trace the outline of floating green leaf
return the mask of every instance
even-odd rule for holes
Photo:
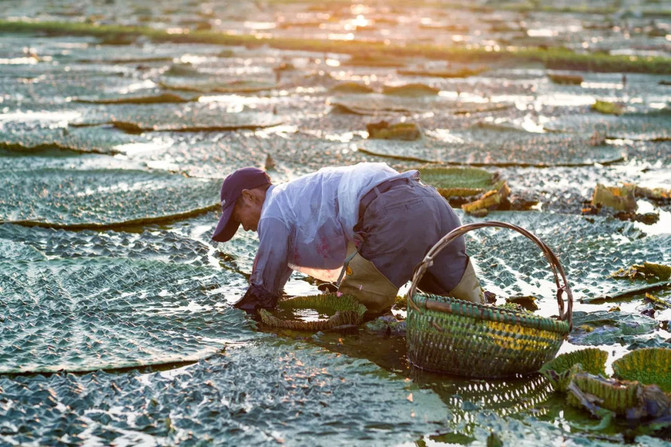
[[[28,170],[3,170],[0,180],[0,221],[55,227],[80,228],[99,228],[123,225],[139,225],[186,217],[216,207],[220,180],[196,179],[166,173],[125,170],[73,170],[53,168]]]
[[[596,162],[605,163],[620,160],[622,155],[622,149],[614,146],[591,146],[587,138],[573,135],[545,134],[537,134],[515,131],[480,130],[463,132],[451,132],[451,139],[445,142],[427,138],[417,142],[381,142],[370,140],[362,142],[360,150],[370,154],[397,159],[430,162],[436,162],[482,166],[576,166],[589,165]]]
[[[618,378],[631,381],[635,380],[647,385],[656,384],[663,390],[667,392],[671,392],[671,348],[649,348],[647,349],[637,349],[616,360],[613,364],[614,375]]]
[[[228,131],[233,130],[256,129],[278,125],[282,121],[273,115],[268,113],[247,112],[231,113],[220,107],[207,104],[192,103],[178,105],[168,104],[118,105],[107,106],[88,113],[78,121],[78,125],[111,124],[130,133],[139,133],[145,131],[178,131],[185,132],[208,131]]]
[[[331,329],[341,326],[360,324],[366,309],[360,302],[350,295],[321,294],[312,296],[304,296],[278,301],[278,312],[273,312],[262,309],[258,312],[264,323],[272,327],[298,330],[317,331]],[[301,310],[312,310],[329,317],[326,319],[303,319],[295,312]]]
[[[433,186],[446,198],[470,196],[479,194],[489,189],[493,186],[496,175],[483,169],[475,168],[447,167],[439,167],[426,166],[418,168],[422,181]]]
[[[4,284],[0,302],[4,310],[2,319],[4,343],[0,347],[0,373],[21,372],[88,371],[94,370],[198,360],[222,349],[225,337],[222,328],[243,324],[238,312],[231,313],[221,308],[220,296],[213,291],[232,278],[224,273],[202,268],[151,261],[99,258],[60,259],[28,262],[1,263],[0,283]]]
[[[581,366],[576,371],[583,371],[596,375],[601,374],[605,375],[605,363],[608,357],[608,353],[598,348],[588,348],[572,352],[561,354],[554,359],[544,364],[539,371],[542,374],[551,382],[556,392],[557,391],[565,392],[574,373],[573,368],[576,364]]]

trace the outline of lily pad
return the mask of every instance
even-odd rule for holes
[[[623,139],[653,141],[671,141],[671,132],[669,112],[658,112],[660,113],[636,114],[626,114],[618,116],[595,114],[576,114],[554,119],[544,125],[547,130],[558,132],[563,132],[567,131],[585,134],[591,134],[596,130],[611,139]]]
[[[671,256],[671,234],[655,234],[647,236],[630,223],[596,216],[592,217],[533,212],[506,212],[496,211],[484,220],[496,220],[508,222],[526,228],[547,243],[557,255],[565,269],[575,297],[583,301],[619,292],[627,288],[623,283],[610,277],[614,269],[628,267],[632,259],[646,259],[650,262],[666,264]],[[482,272],[481,278],[484,287],[500,296],[527,294],[544,296],[554,290],[554,284],[543,281],[549,274],[547,263],[542,256],[535,256],[536,248],[511,232],[483,230],[477,231],[477,237],[466,235],[469,255],[476,261]],[[466,215],[461,218],[465,224],[477,219]],[[642,317],[644,322],[655,322],[647,317]],[[558,309],[549,302],[547,307]],[[474,242],[468,244],[470,237],[474,237]],[[543,309],[543,300],[538,303]]]
[[[387,86],[383,87],[383,94],[388,95],[411,97],[436,96],[441,90],[424,84],[405,84],[407,85],[391,86]]]
[[[0,275],[3,291],[0,300],[3,310],[3,343],[0,349],[0,373],[75,371],[86,371],[198,360],[220,351],[224,344],[220,329],[242,319],[240,314],[222,309],[219,293],[212,292],[232,278],[224,273],[202,268],[144,260],[106,259],[101,257],[27,262],[2,263]]]
[[[367,85],[354,82],[344,82],[333,86],[330,90],[331,93],[348,94],[362,94],[373,93],[373,89]]]
[[[271,90],[277,88],[277,84],[265,81],[247,80],[222,80],[221,77],[209,79],[177,78],[171,77],[162,80],[160,84],[163,88],[174,90],[204,93],[251,93]]]
[[[440,163],[467,164],[475,166],[579,166],[617,161],[622,159],[622,149],[615,146],[606,145],[592,146],[587,138],[574,135],[556,134],[538,134],[515,131],[501,131],[486,129],[462,131],[450,132],[450,141],[431,140],[427,138],[417,142],[380,142],[373,140],[362,141],[360,149],[369,154],[397,159]]]
[[[454,197],[462,197],[476,195],[486,191],[493,186],[496,175],[483,169],[477,168],[445,167],[436,167],[426,166],[418,169],[423,182],[435,187],[443,197],[449,198]]]
[[[83,117],[75,124],[82,125],[111,124],[130,133],[137,133],[145,131],[171,131],[186,132],[209,131],[251,130],[279,125],[282,121],[273,115],[268,113],[247,112],[233,113],[227,112],[225,108],[210,104],[188,103],[179,105],[167,104],[121,105],[114,105],[92,111]]]
[[[571,380],[573,374],[574,366],[579,365],[577,370],[586,372],[597,375],[600,374],[605,375],[605,364],[608,357],[607,352],[597,348],[589,348],[559,355],[554,359],[544,364],[539,371],[542,374],[551,382],[556,392],[557,391],[565,392]]]
[[[188,178],[182,176],[163,173],[126,170],[76,170],[43,168],[43,169],[3,171],[0,177],[0,221],[34,225],[67,228],[103,228],[124,225],[139,225],[182,218],[216,208],[220,181]]]
[[[121,152],[118,147],[125,145],[143,143],[149,143],[148,139],[138,136],[129,135],[114,128],[101,126],[85,127],[70,127],[28,126],[24,123],[14,122],[0,124],[0,149],[21,154],[34,154],[47,150],[54,149],[84,153],[96,153],[113,155]]]
[[[372,93],[365,95],[340,95],[330,99],[330,103],[338,112],[365,115],[375,115],[381,113],[423,113],[428,111],[461,114],[498,111],[512,107],[511,103],[487,103],[456,101],[436,96],[420,96],[416,97],[390,94],[386,95]]]
[[[153,104],[157,103],[161,104],[168,103],[182,103],[197,100],[198,97],[186,97],[170,93],[159,93],[159,94],[140,96],[130,96],[114,98],[98,99],[91,99],[79,97],[74,100],[75,102],[95,104]]]
[[[569,342],[579,345],[610,345],[617,344],[628,345],[634,342],[640,336],[650,334],[657,329],[658,324],[654,319],[641,315],[617,312],[599,311],[587,312],[574,312],[573,323],[574,330],[569,334]]]
[[[648,385],[654,384],[659,386],[663,390],[667,392],[671,392],[671,349],[667,348],[649,348],[647,349],[637,349],[616,360],[613,364],[613,368],[615,376],[620,379],[633,381],[635,380]]]
[[[264,323],[270,327],[312,331],[318,331],[336,328],[340,326],[355,325],[360,324],[366,310],[365,306],[350,295],[320,294],[322,295],[296,297],[278,302],[278,310],[274,312],[263,309],[259,311],[259,315]],[[325,315],[329,318],[323,319],[303,318],[300,312],[311,310],[321,315]]]

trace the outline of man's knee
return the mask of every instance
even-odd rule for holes
[[[365,305],[370,312],[376,313],[380,313],[389,309],[394,303],[398,289],[389,279],[378,270],[374,264],[357,253],[349,262],[346,266],[346,273],[339,287],[339,292],[352,295],[360,302]]]

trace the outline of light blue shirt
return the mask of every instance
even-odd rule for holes
[[[385,180],[396,178],[417,176],[417,171],[410,171],[400,174],[384,163],[361,163],[353,166],[330,168],[324,168],[314,173],[306,175],[284,184],[272,186],[267,190],[257,230],[260,242],[251,277],[251,282],[273,293],[279,293],[292,272],[291,266],[318,269],[341,269],[346,257],[348,244],[354,241],[354,227],[358,221],[359,203],[364,194]]]

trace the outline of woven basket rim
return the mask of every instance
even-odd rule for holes
[[[514,310],[501,308],[484,304],[480,304],[445,296],[424,293],[419,291],[413,295],[413,299],[419,299],[418,308],[420,313],[427,311],[425,301],[431,301],[450,305],[450,310],[441,312],[446,315],[454,315],[467,317],[480,320],[507,323],[535,329],[541,329],[562,334],[568,334],[570,330],[570,326],[567,321],[559,320],[532,314],[527,314]],[[407,310],[410,312],[417,311],[411,307]]]

